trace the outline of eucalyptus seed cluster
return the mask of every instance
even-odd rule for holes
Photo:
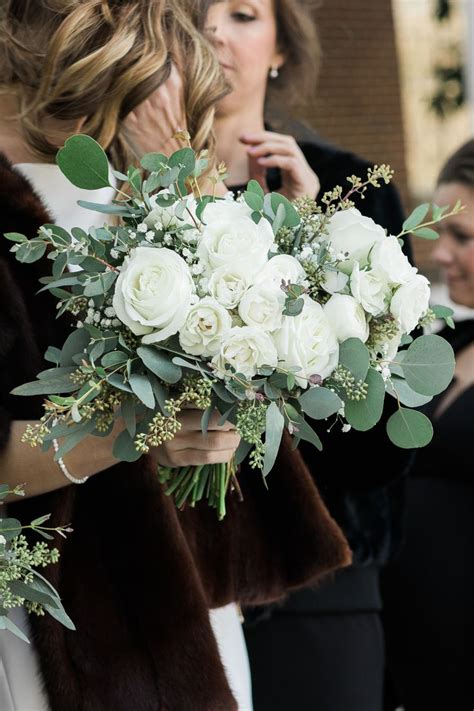
[[[181,429],[181,422],[177,419],[176,414],[182,409],[179,407],[168,417],[159,413],[154,416],[148,427],[147,432],[138,434],[135,439],[135,446],[137,450],[143,454],[147,454],[151,447],[158,447],[167,441],[171,441]],[[167,401],[166,405],[168,409],[173,401]]]
[[[29,611],[42,616],[45,612],[40,604],[29,602],[19,595],[13,593],[10,588],[10,582],[19,581],[27,585],[33,583],[34,575],[28,568],[43,568],[50,564],[57,563],[59,559],[59,552],[56,548],[50,549],[45,542],[39,542],[30,548],[25,536],[21,535],[13,539],[8,551],[4,546],[0,546],[0,608],[7,610],[18,607],[24,607]]]
[[[294,243],[295,235],[294,230],[288,227],[282,227],[276,234],[275,241],[279,248],[282,253],[290,253]]]
[[[50,426],[51,416],[48,414],[44,414],[36,425],[28,424],[21,438],[21,442],[29,444],[32,447],[40,446],[44,444],[44,439],[50,432]]]
[[[428,309],[426,313],[424,314],[420,320],[419,325],[420,327],[425,328],[431,326],[436,319],[436,315],[434,311],[432,309]]]
[[[88,373],[80,368],[70,374],[70,380],[75,384],[79,386],[84,385],[88,381],[90,377],[90,373]]]
[[[185,403],[193,404],[199,409],[204,410],[211,406],[212,382],[205,378],[188,376],[183,379],[183,384],[184,388],[181,393],[179,400],[184,404]]]
[[[343,390],[349,400],[358,401],[366,399],[368,392],[368,384],[361,380],[357,380],[350,371],[343,366],[339,365],[334,371],[328,381],[328,386],[336,389],[337,390]]]
[[[369,326],[370,330],[369,337],[366,344],[369,350],[373,352],[378,352],[383,349],[383,345],[398,335],[399,331],[399,327],[396,319],[390,314],[386,314],[381,317],[371,319]]]
[[[77,316],[82,313],[86,312],[88,305],[88,299],[83,296],[74,296],[69,299],[65,305],[65,311],[69,312],[75,316]]]
[[[236,423],[237,430],[242,439],[253,445],[253,449],[249,457],[249,463],[252,468],[263,468],[265,449],[265,445],[262,439],[262,434],[265,433],[267,405],[263,402],[257,400],[247,401],[242,402],[238,409]]]
[[[309,197],[300,197],[293,201],[294,206],[302,220],[322,211],[321,209],[317,204],[315,200]]]
[[[95,415],[95,421],[96,429],[100,432],[106,432],[113,423],[115,416],[115,411],[121,403],[122,395],[107,384],[102,384],[101,394],[93,400],[80,408],[80,412],[86,420]]]

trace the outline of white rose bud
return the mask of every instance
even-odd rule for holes
[[[393,316],[398,320],[402,332],[408,334],[417,326],[420,319],[426,312],[429,307],[430,292],[429,281],[422,275],[416,274],[412,279],[398,288],[394,294],[390,306],[390,310]]]
[[[207,288],[214,298],[223,306],[228,309],[232,309],[237,307],[244,294],[250,285],[250,281],[245,273],[231,266],[224,266],[213,271],[208,282]]]
[[[391,292],[386,281],[379,279],[378,274],[370,270],[360,270],[358,263],[356,261],[350,280],[351,293],[367,312],[374,316],[378,316],[387,310],[388,302]]]
[[[232,327],[232,319],[228,311],[215,300],[207,296],[191,307],[186,322],[180,330],[179,339],[183,350],[192,355],[206,357],[213,356],[219,351],[221,343]]]
[[[276,255],[270,259],[256,277],[255,284],[273,284],[279,287],[284,279],[285,283],[300,284],[306,277],[305,271],[301,264],[295,257],[288,255]]]
[[[285,316],[280,329],[272,335],[278,352],[279,364],[282,368],[300,367],[300,371],[295,374],[296,380],[299,386],[304,388],[308,386],[309,381],[314,382],[319,380],[313,376],[319,376],[323,379],[329,376],[338,364],[339,350],[338,342],[322,307],[307,296],[303,296],[305,302],[302,312],[297,316]]]
[[[274,343],[268,334],[252,327],[245,326],[243,327],[233,327],[221,345],[220,353],[214,357],[212,362],[216,367],[216,372],[221,378],[226,374],[225,366],[230,365],[238,372],[251,379],[262,365],[277,366],[277,354]]]
[[[402,284],[407,282],[415,275],[417,271],[410,263],[407,257],[403,252],[398,240],[395,236],[389,236],[375,244],[370,256],[370,263],[372,271],[377,274],[380,279],[392,284]]]
[[[262,285],[258,285],[251,288],[246,292],[241,301],[239,307],[239,314],[245,324],[267,331],[273,331],[281,326],[283,316],[282,313],[285,307],[286,295],[280,287],[272,285],[268,286]]]
[[[385,230],[370,218],[364,216],[355,208],[348,209],[336,212],[330,219],[328,227],[328,238],[335,254],[341,253],[348,253],[348,258],[339,265],[340,270],[348,274],[351,273],[354,261],[358,261],[362,267],[368,263],[369,253],[374,245],[386,237]]]
[[[334,332],[341,343],[350,338],[357,338],[364,342],[368,339],[369,333],[369,329],[363,308],[353,297],[348,295],[334,294],[324,306],[324,310]]]
[[[210,272],[224,266],[235,268],[246,273],[250,280],[264,267],[268,259],[268,253],[274,241],[274,235],[269,222],[264,218],[256,225],[250,217],[242,216],[235,217],[231,208],[228,215],[224,213],[220,219],[212,220],[204,229],[197,250],[197,254],[206,265]],[[223,201],[228,208],[236,207],[234,203]],[[224,205],[220,209],[224,211]]]
[[[227,221],[240,218],[241,217],[251,217],[252,211],[250,207],[244,201],[240,201],[224,199],[218,199],[214,202],[209,202],[204,209],[202,215],[202,221],[207,225],[215,221],[223,220]]]
[[[187,264],[178,254],[166,248],[139,247],[135,249],[125,261],[116,283],[113,301],[113,307],[119,320],[127,326],[135,335],[143,336],[142,342],[147,344],[160,342],[177,333],[184,323],[188,315],[194,290],[192,278]]]

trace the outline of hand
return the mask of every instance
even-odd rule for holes
[[[268,131],[262,131],[254,133],[246,133],[240,136],[240,141],[248,146],[250,177],[256,180],[261,184],[263,189],[267,190],[265,175],[267,169],[273,167],[279,168],[282,175],[282,188],[278,191],[291,200],[305,196],[315,199],[319,193],[320,185],[318,177],[308,163],[302,151],[293,137]]]
[[[168,156],[183,147],[178,139],[173,138],[177,131],[186,130],[186,120],[183,97],[183,88],[181,76],[173,64],[169,78],[132,112],[127,116],[124,122],[124,132],[126,137],[135,151],[140,156],[148,152],[160,152]]]
[[[179,417],[183,427],[172,440],[151,451],[150,455],[156,464],[167,467],[179,467],[193,465],[227,463],[232,459],[240,442],[240,437],[237,433],[233,424],[227,422],[222,426],[218,426],[220,415],[214,413],[209,424],[207,436],[203,435],[201,427],[202,410],[191,409],[182,411]]]

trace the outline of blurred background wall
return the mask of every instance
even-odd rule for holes
[[[321,0],[316,15],[323,52],[323,62],[315,104],[307,107],[302,118],[325,139],[356,152],[375,163],[389,163],[396,171],[396,182],[408,211],[416,204],[430,199],[438,171],[447,157],[459,146],[474,135],[474,0]],[[430,256],[432,243],[417,239],[415,245],[417,262],[421,270],[436,284],[439,276]],[[436,296],[446,302],[444,292],[435,287]]]

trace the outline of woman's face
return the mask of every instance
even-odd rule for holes
[[[464,212],[442,221],[437,229],[440,235],[433,253],[433,257],[442,268],[449,290],[450,297],[454,302],[474,309],[474,188],[459,183],[447,183],[439,185],[434,198],[436,204],[453,206],[459,198],[465,207]]]
[[[212,29],[219,61],[234,91],[220,103],[219,112],[227,114],[240,110],[251,102],[259,102],[258,106],[263,105],[270,68],[279,68],[283,63],[283,57],[277,50],[277,30],[273,4],[275,0],[225,0],[213,4],[208,12],[207,27]]]

